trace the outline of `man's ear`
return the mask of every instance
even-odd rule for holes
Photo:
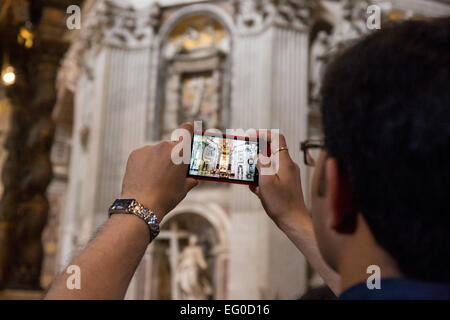
[[[329,227],[338,233],[345,234],[355,233],[358,212],[353,197],[352,186],[347,174],[338,164],[336,158],[326,158],[325,167],[325,175],[327,195],[327,206],[331,211],[329,215]]]

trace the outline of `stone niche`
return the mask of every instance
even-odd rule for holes
[[[224,244],[220,243],[217,231],[210,222],[199,214],[191,213],[182,213],[166,221],[159,236],[149,248],[144,262],[145,274],[150,276],[149,282],[139,288],[138,292],[141,298],[160,299],[177,299],[200,300],[215,299],[221,296],[218,283],[224,280],[220,265],[224,262],[219,260],[220,249]]]
[[[229,89],[229,64],[230,38],[227,31],[220,22],[210,15],[200,13],[188,16],[179,20],[163,40],[160,53],[159,82],[159,88],[160,95],[157,102],[156,117],[159,121],[155,121],[155,140],[170,138],[171,132],[184,122],[198,120],[202,120],[205,128],[215,128],[223,130],[229,122]]]

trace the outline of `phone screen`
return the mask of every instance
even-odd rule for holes
[[[205,132],[195,132],[192,141],[192,148],[190,164],[188,175],[199,179],[248,184],[257,184],[258,180],[258,174],[256,166],[256,158],[259,148],[259,142],[257,139],[253,140],[247,137],[243,137],[213,134]]]

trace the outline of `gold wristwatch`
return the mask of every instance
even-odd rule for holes
[[[145,221],[149,228],[150,232],[150,242],[159,234],[160,230],[159,224],[155,213],[141,205],[137,200],[133,199],[116,199],[109,209],[109,216],[116,213],[123,214],[132,214],[137,216]]]

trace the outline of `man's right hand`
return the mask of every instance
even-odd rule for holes
[[[146,146],[132,152],[128,160],[126,170],[123,181],[122,193],[121,198],[131,198],[135,199],[143,205],[155,212],[159,221],[182,200],[183,200],[188,192],[198,184],[197,180],[193,178],[187,177],[188,164],[183,163],[175,165],[171,159],[172,150],[178,143],[182,143],[182,137],[177,141],[164,141],[152,146]],[[178,129],[183,129],[190,133],[185,136],[192,136],[194,128],[193,123],[185,123]],[[190,146],[190,140],[186,143]]]
[[[251,191],[259,197],[266,212],[279,228],[286,231],[304,220],[310,220],[304,201],[300,177],[300,171],[299,167],[290,157],[288,150],[284,150],[277,152],[273,146],[286,147],[286,141],[284,136],[271,133],[268,138],[273,153],[269,163],[264,166],[261,162],[262,155],[258,155],[257,169],[261,172],[262,167],[278,167],[278,171],[274,174],[270,175],[259,174],[259,186],[250,186]],[[264,163],[268,162],[266,158]]]

